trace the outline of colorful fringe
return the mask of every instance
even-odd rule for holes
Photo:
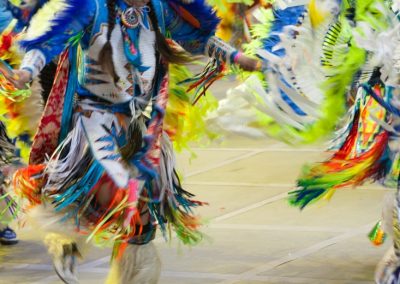
[[[0,189],[0,201],[2,204],[0,211],[0,223],[7,225],[18,217],[20,210],[19,204],[12,198],[10,192],[5,191],[5,187],[8,186],[4,183],[3,183],[1,188]]]
[[[302,208],[315,201],[322,198],[329,199],[333,194],[336,189],[348,186],[356,186],[361,184],[368,179],[377,180],[384,177],[388,170],[389,147],[388,149],[389,134],[386,130],[382,128],[377,120],[385,120],[387,113],[385,109],[378,104],[374,98],[361,88],[359,94],[354,110],[354,119],[352,122],[351,130],[342,146],[330,159],[318,165],[308,166],[303,169],[303,174],[298,180],[297,184],[299,189],[290,193],[289,199],[291,204]],[[379,85],[375,85],[373,89],[377,96],[385,99],[385,88]]]
[[[42,179],[43,172],[46,166],[42,165],[33,165],[26,168],[21,169],[15,172],[13,179],[13,186],[15,194],[19,197],[27,199],[29,203],[29,207],[38,205],[42,203],[42,194],[41,189],[43,185]]]
[[[320,139],[325,137],[333,131],[343,115],[345,111],[346,101],[346,94],[348,87],[352,82],[357,71],[359,71],[365,61],[365,51],[358,48],[353,44],[348,48],[342,50],[343,43],[349,42],[351,35],[351,29],[348,21],[343,15],[332,25],[324,32],[324,25],[316,25],[314,18],[318,18],[314,10],[314,16],[310,13],[310,19],[312,28],[315,34],[323,35],[322,49],[321,70],[325,77],[324,81],[315,86],[322,92],[322,97],[319,104],[314,111],[306,109],[304,103],[296,102],[290,93],[286,92],[284,88],[280,89],[281,94],[287,93],[285,100],[291,108],[293,108],[297,115],[283,114],[301,123],[298,125],[283,124],[280,122],[270,124],[267,130],[268,134],[273,137],[288,143],[312,143]],[[308,79],[304,76],[294,80],[293,88],[297,87],[304,86],[304,90],[312,90],[311,82],[303,81]],[[314,93],[303,93],[311,102],[310,106],[312,107],[312,102],[319,102],[314,97]],[[285,51],[281,49],[273,52],[278,55]],[[266,49],[268,50],[272,39],[267,41]],[[306,116],[311,118],[311,122],[307,122]],[[328,50],[335,50],[334,54]],[[302,122],[303,118],[307,123]],[[312,113],[317,113],[317,117]],[[323,14],[324,10],[319,13]],[[283,84],[285,84],[285,78]]]
[[[290,144],[302,144],[313,143],[322,139],[333,133],[340,122],[348,106],[348,90],[358,81],[360,74],[371,72],[364,69],[369,67],[365,48],[358,45],[354,35],[364,36],[362,26],[368,25],[378,32],[385,32],[388,26],[384,9],[385,5],[384,1],[341,1],[338,15],[328,10],[329,3],[324,4],[317,1],[310,1],[308,6],[296,6],[281,10],[277,9],[273,10],[274,21],[263,21],[261,25],[254,25],[253,31],[263,31],[260,38],[248,46],[251,53],[257,48],[264,49],[258,54],[267,61],[269,67],[265,72],[265,78],[245,75],[246,80],[239,90],[231,91],[244,94],[243,104],[237,104],[239,100],[232,95],[220,102],[221,108],[215,113],[216,121],[224,127],[220,131],[239,129],[238,133],[253,136],[255,132],[263,136],[270,136]],[[237,116],[230,125],[228,109],[233,111],[232,116]],[[250,120],[250,115],[258,119],[257,124]],[[242,122],[238,119],[243,113]],[[251,104],[257,102],[258,107]]]
[[[215,97],[209,92],[200,100],[194,106],[195,93],[194,91],[188,92],[185,86],[179,83],[185,79],[193,76],[187,67],[178,65],[170,64],[169,69],[169,97],[164,120],[164,130],[168,135],[174,145],[175,150],[180,151],[184,149],[189,150],[189,143],[192,142],[204,141],[206,136],[210,139],[216,138],[216,134],[207,129],[205,118],[209,112],[216,108],[217,104]]]
[[[368,235],[368,237],[373,244],[377,246],[378,246],[382,245],[385,241],[387,237],[386,233],[383,231],[382,226],[382,221],[379,221],[370,232]]]
[[[270,67],[265,72],[265,80],[261,81],[254,76],[249,77],[238,89],[231,92],[244,92],[246,103],[238,105],[235,96],[231,95],[220,103],[221,107],[216,113],[217,121],[225,127],[220,131],[234,129],[241,127],[239,133],[254,136],[253,133],[259,133],[263,136],[271,136],[287,143],[312,143],[332,132],[345,109],[345,95],[348,82],[352,81],[352,74],[341,72],[330,73],[321,65],[322,47],[326,35],[329,31],[329,20],[332,20],[333,16],[327,17],[324,23],[312,24],[310,17],[306,17],[306,7],[298,6],[282,10],[273,10],[273,22],[267,20],[272,16],[265,12],[266,19],[263,23],[264,27],[255,26],[259,30],[263,31],[270,30],[268,36],[261,35],[259,39],[263,51],[258,54],[265,58]],[[229,124],[227,109],[237,110],[240,106],[240,111],[233,112],[232,116],[238,117]],[[297,25],[302,27],[289,32],[284,27]],[[353,74],[358,70],[362,63],[350,69]],[[251,116],[255,117],[260,122],[255,124],[250,121]],[[347,40],[352,36],[348,31],[345,35]],[[347,80],[345,85],[338,80]],[[322,85],[318,80],[326,80]],[[354,54],[350,53],[349,57],[354,58]],[[346,65],[348,71],[349,66],[342,62],[342,66]],[[290,67],[294,61],[296,66]],[[306,52],[307,56],[299,55]],[[242,124],[239,118],[242,114]],[[296,30],[296,37],[292,36]],[[251,102],[258,102],[256,106]],[[255,48],[250,45],[250,50]],[[321,11],[322,15],[327,11]],[[349,64],[353,65],[353,60]],[[260,47],[259,43],[255,46]]]
[[[29,97],[31,93],[29,89],[23,90],[18,89],[9,81],[7,77],[14,76],[11,68],[15,68],[19,66],[22,57],[15,43],[17,35],[13,33],[13,28],[16,22],[12,21],[8,28],[1,33],[0,38],[0,96],[5,97],[12,101],[16,101],[17,102],[22,101]]]
[[[143,138],[144,146],[128,162],[136,165],[140,175],[137,180],[130,180],[127,187],[121,188],[117,187],[100,163],[91,154],[87,139],[80,123],[75,126],[73,130],[54,152],[47,165],[30,166],[17,172],[14,178],[14,187],[19,196],[29,201],[28,209],[44,202],[52,205],[61,222],[73,222],[76,228],[80,233],[88,235],[88,240],[92,240],[97,244],[103,246],[116,242],[118,248],[122,250],[129,240],[141,232],[140,209],[147,205],[151,215],[158,223],[166,238],[171,234],[171,230],[175,231],[178,237],[186,244],[196,244],[202,239],[202,235],[198,230],[200,223],[199,219],[193,215],[192,208],[203,204],[191,199],[192,195],[182,189],[178,178],[174,170],[175,162],[172,146],[168,138],[163,132],[163,123],[168,97],[168,79],[166,75],[160,82],[160,91],[153,105],[152,117],[147,128],[146,134]],[[98,196],[105,187],[112,198],[106,205],[100,202]]]
[[[165,237],[167,238],[166,232],[173,228],[181,240],[187,244],[196,244],[202,239],[202,235],[198,230],[200,222],[197,218],[193,216],[192,208],[203,204],[190,199],[193,195],[186,191],[181,187],[179,179],[175,171],[175,160],[172,147],[169,143],[169,139],[163,132],[163,125],[165,112],[169,95],[168,88],[168,76],[165,76],[160,83],[160,91],[157,97],[157,100],[153,106],[152,116],[145,136],[144,137],[145,145],[134,157],[132,161],[141,173],[140,179],[145,181],[142,195],[148,198],[147,203],[151,214],[157,221]]]
[[[42,104],[41,97],[41,89],[38,82],[34,82],[31,88],[24,90],[18,90],[0,73],[0,119],[5,125],[8,136],[15,142],[17,151],[15,153],[16,156],[21,157],[24,162],[27,162],[32,141],[32,138],[35,133],[38,121],[41,115]],[[17,36],[7,29],[0,38],[0,63],[9,64],[13,69],[19,66],[21,56],[14,42]]]
[[[202,72],[189,79],[184,80],[179,83],[182,84],[190,84],[186,92],[190,92],[194,90],[197,95],[193,103],[194,105],[198,102],[201,97],[205,96],[208,90],[214,82],[224,77],[227,73],[227,69],[225,63],[216,58],[212,58],[208,63]]]

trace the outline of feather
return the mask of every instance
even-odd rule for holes
[[[65,33],[66,29],[75,21],[79,21],[84,27],[90,20],[90,15],[88,15],[88,11],[93,11],[93,5],[95,5],[95,1],[85,0],[50,0],[42,6],[30,21],[30,24],[25,37],[21,40],[20,45],[24,48],[28,49],[33,46],[48,41],[55,36]]]
[[[169,96],[163,128],[173,142],[175,149],[179,151],[183,149],[189,149],[189,143],[195,141],[204,141],[205,140],[215,138],[216,134],[209,130],[206,126],[206,117],[209,112],[216,108],[217,104],[216,98],[209,92],[198,101],[196,105],[192,105],[195,99],[195,91],[188,92],[186,86],[179,83],[185,79],[193,76],[187,67],[170,64],[169,69]]]
[[[336,61],[336,54],[332,57],[328,50],[331,46],[351,38],[351,32],[346,28],[337,29],[337,27],[348,26],[347,20],[343,18],[337,19],[335,14],[325,17],[324,23],[320,23],[314,28],[309,15],[305,13],[304,7],[293,7],[282,11],[278,10],[273,12],[275,19],[272,25],[270,36],[263,40],[263,50],[258,52],[258,55],[266,60],[269,66],[265,72],[265,83],[256,82],[254,77],[244,82],[242,88],[247,93],[245,99],[260,102],[255,107],[251,107],[248,111],[254,111],[253,116],[263,122],[258,124],[248,124],[245,117],[242,117],[243,121],[239,124],[238,120],[232,120],[232,124],[240,125],[247,124],[247,129],[263,126],[262,133],[292,144],[299,143],[311,143],[326,136],[332,132],[345,111],[347,86],[352,82],[354,75],[361,67],[365,60],[365,52],[357,48],[342,50],[345,55],[340,57],[345,61]],[[219,120],[225,119],[224,126],[226,128],[225,122],[229,123],[228,114],[225,108],[224,115]],[[234,104],[223,100],[221,104],[234,106]],[[342,23],[337,25],[331,25],[332,21]],[[231,109],[236,114],[242,114],[236,110]],[[338,41],[332,41],[333,34]],[[328,60],[320,59],[328,56]],[[328,48],[324,42],[329,42]],[[251,95],[254,99],[247,98]],[[230,95],[228,99],[233,99]]]

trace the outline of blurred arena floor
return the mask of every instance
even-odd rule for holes
[[[302,165],[308,162],[324,160],[323,147],[310,146],[296,149],[272,140],[254,140],[231,136],[222,143],[193,149],[198,158],[192,158],[188,152],[178,155],[178,166],[183,174],[185,187],[197,195],[197,199],[209,202],[209,206],[200,208],[199,212],[207,221],[204,231],[208,237],[198,247],[186,248],[174,241],[167,243],[161,238],[155,240],[164,264],[160,284],[213,284],[244,283],[248,284],[275,283],[319,283],[323,284],[372,283],[375,266],[387,248],[389,242],[379,248],[371,245],[367,237],[368,232],[380,217],[383,196],[389,191],[375,185],[366,185],[357,189],[346,189],[338,191],[330,202],[321,202],[301,211],[288,205],[286,199],[288,191],[292,190]],[[51,261],[34,229],[24,228],[18,232],[21,240],[18,245],[10,247],[0,247],[0,283],[61,283],[53,271]],[[107,275],[110,250],[91,249],[86,260],[79,265],[79,275],[82,284],[101,284]],[[221,93],[233,83],[228,81],[217,86],[214,92]]]

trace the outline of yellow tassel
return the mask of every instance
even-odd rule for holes
[[[217,12],[217,16],[221,19],[220,23],[217,29],[216,36],[227,42],[231,41],[232,35],[232,27],[236,19],[233,7],[233,5],[237,5],[234,3],[230,3],[226,0],[222,0],[221,3],[223,5],[218,5],[218,7],[216,7]]]
[[[309,5],[309,11],[311,23],[313,28],[319,27],[318,26],[322,23],[323,23],[325,19],[328,15],[327,11],[323,11],[318,8],[316,2],[316,0],[310,0]]]

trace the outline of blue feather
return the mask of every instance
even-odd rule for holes
[[[270,36],[265,39],[263,43],[263,46],[265,50],[278,56],[282,57],[286,54],[284,49],[280,49],[273,52],[272,50],[280,41],[279,34],[283,31],[284,27],[291,25],[295,25],[299,23],[301,17],[306,10],[305,6],[296,6],[294,7],[290,7],[286,9],[282,10],[278,9],[274,10],[274,20],[270,32]]]
[[[39,45],[46,42],[46,41],[50,41],[53,37],[58,37],[65,34],[67,29],[71,27],[71,23],[78,22],[83,26],[87,26],[89,24],[96,9],[96,1],[84,0],[65,0],[66,5],[67,3],[67,8],[58,14],[51,22],[51,29],[44,34],[34,39],[30,40],[24,40],[19,43],[23,48],[30,49],[34,48],[35,45]]]

